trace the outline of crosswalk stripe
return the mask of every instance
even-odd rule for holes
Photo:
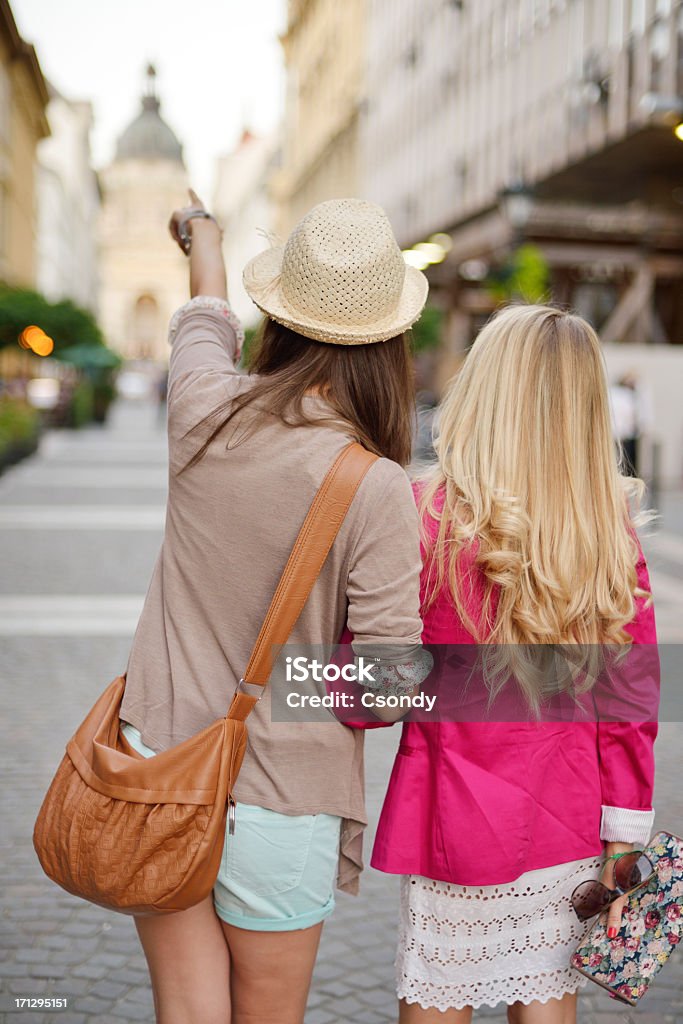
[[[64,467],[52,463],[39,466],[35,464],[15,469],[5,477],[0,478],[0,492],[9,492],[16,487],[44,486],[98,488],[167,488],[168,474],[165,467],[155,466],[149,468],[120,466],[103,467],[99,465],[86,466],[76,465]]]
[[[79,615],[122,614],[139,613],[144,602],[145,594],[0,594],[0,615],[9,614],[38,614],[55,612]]]
[[[135,631],[145,599],[143,594],[130,595],[0,595],[0,636],[10,637],[31,636],[132,636]]]
[[[97,636],[133,637],[137,624],[138,618],[112,620],[107,618],[82,620],[52,617],[47,619],[26,621],[9,618],[0,622],[0,636],[7,637],[31,636],[36,637],[53,637],[72,636],[76,637]]]
[[[21,530],[25,529],[40,530],[56,529],[69,530],[79,529],[104,530],[159,530],[163,528],[165,520],[165,507],[161,505],[146,506],[140,505],[119,506],[97,505],[65,505],[61,506],[37,505],[0,505],[0,529]]]

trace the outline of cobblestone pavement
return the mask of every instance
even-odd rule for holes
[[[154,1019],[146,966],[131,919],[102,910],[66,895],[42,874],[32,849],[31,832],[37,809],[71,732],[104,685],[122,670],[161,538],[165,492],[165,436],[152,408],[119,403],[109,428],[49,434],[37,455],[0,478],[0,673],[4,714],[1,756],[3,777],[0,966],[2,1021],[117,1024]],[[397,879],[367,870],[359,899],[340,896],[337,911],[326,925],[306,1018],[307,1024],[333,1024],[353,1020],[363,1024],[395,1021],[392,965],[396,932]],[[649,546],[662,640],[683,641],[680,612],[683,596],[683,529],[678,498],[674,495],[659,532]],[[582,997],[581,1024],[665,1024],[683,1021],[683,954],[677,954],[639,1010],[625,1012],[596,990]],[[680,785],[680,724],[663,724],[658,743],[657,805],[659,825],[683,828],[683,798]],[[398,728],[370,733],[367,743],[369,814],[375,821],[399,732]],[[50,1014],[12,1009],[15,997],[66,996],[68,1009]],[[506,1016],[500,1008],[481,1011],[477,1018],[503,1023]]]

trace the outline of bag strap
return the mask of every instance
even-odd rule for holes
[[[265,688],[272,672],[272,647],[286,643],[301,613],[358,489],[369,468],[379,458],[353,441],[343,449],[326,475],[306,516],[279,582],[255,644],[246,670],[238,686],[227,714],[228,719],[244,721],[263,693],[255,696],[244,692],[241,686],[248,685]]]

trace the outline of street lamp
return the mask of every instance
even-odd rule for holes
[[[420,270],[425,270],[429,265],[438,264],[445,260],[453,245],[451,236],[443,231],[433,235],[425,242],[416,243],[409,249],[403,251],[403,257],[407,264]]]
[[[529,220],[533,204],[533,193],[523,181],[516,181],[499,192],[499,200],[508,221],[515,230],[518,236],[521,236]]]

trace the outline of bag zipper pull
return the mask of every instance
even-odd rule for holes
[[[228,835],[235,835],[236,815],[236,803],[231,794],[228,795]]]

